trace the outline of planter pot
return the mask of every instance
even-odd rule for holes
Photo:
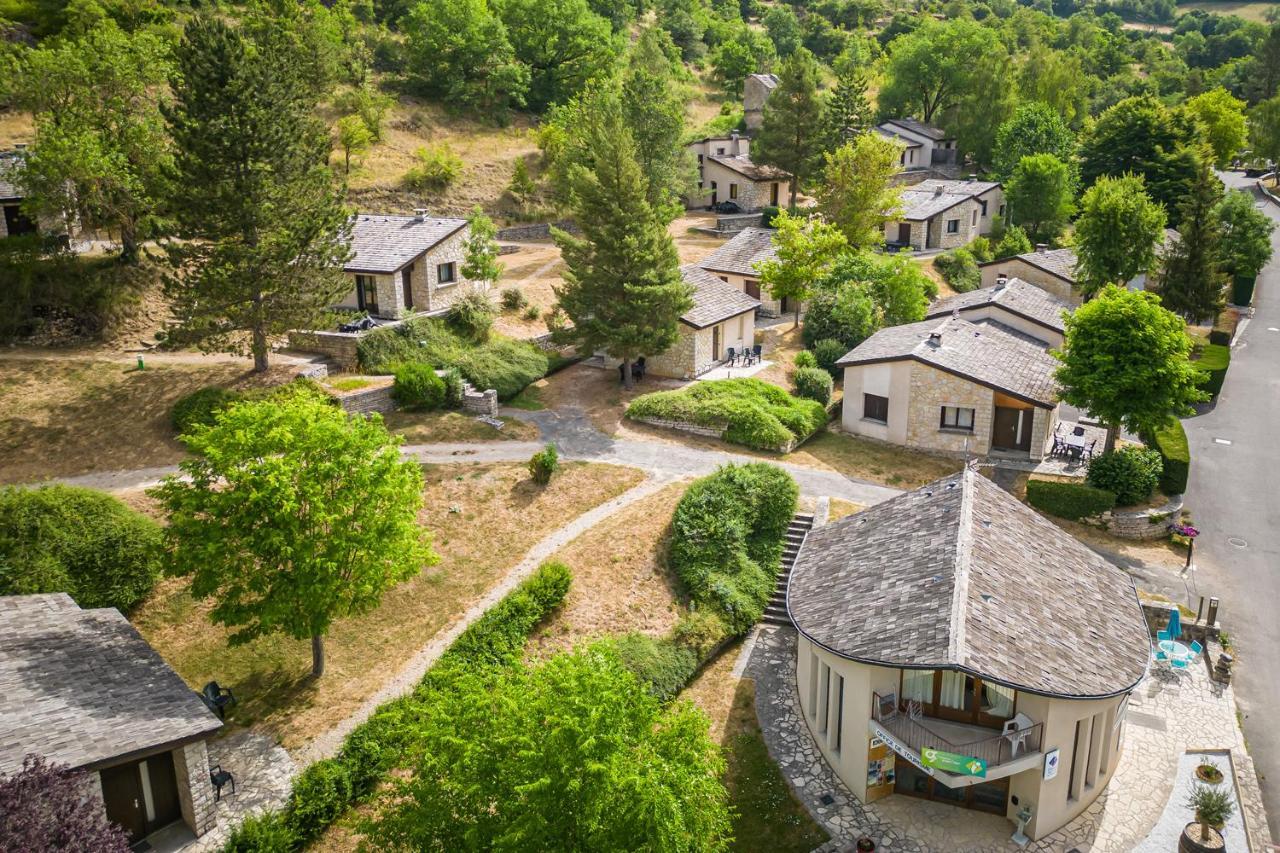
[[[861,837],[856,841],[855,849],[861,853],[873,853],[877,849],[874,841],[867,837]]]
[[[1195,774],[1198,780],[1207,784],[1216,785],[1221,783],[1225,777],[1220,770],[1213,765],[1201,765],[1196,768]]]
[[[1226,847],[1219,831],[1210,826],[1208,842],[1202,842],[1200,825],[1197,821],[1186,825],[1179,841],[1178,849],[1179,853],[1222,853]]]

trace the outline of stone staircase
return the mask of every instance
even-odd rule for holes
[[[814,515],[805,513],[797,513],[793,518],[785,535],[784,550],[774,592],[764,611],[762,618],[763,623],[778,625],[791,625],[786,606],[786,593],[788,580],[801,546],[808,532],[813,527]]]

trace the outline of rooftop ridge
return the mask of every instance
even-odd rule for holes
[[[966,652],[969,574],[972,558],[973,477],[976,471],[967,462],[959,477],[958,487],[961,491],[959,514],[956,539],[955,564],[951,606],[952,614],[948,650],[948,658],[963,665],[968,661]]]

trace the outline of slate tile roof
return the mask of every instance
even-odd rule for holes
[[[961,472],[809,532],[790,576],[787,607],[800,632],[842,657],[873,664],[962,670],[1016,688],[1051,696],[1080,698],[1116,695],[1132,688],[1146,674],[1151,644],[1133,583],[1129,576],[968,466]]]
[[[836,365],[845,366],[912,359],[927,364],[1046,408],[1056,405],[1059,391],[1054,375],[1059,363],[1041,345],[997,322],[974,323],[961,318],[947,317],[881,329],[841,358]]]
[[[696,329],[702,329],[753,310],[759,306],[760,302],[736,287],[723,281],[718,277],[694,264],[681,266],[681,272],[686,282],[694,287],[692,297],[695,305],[681,317],[682,321]]]
[[[967,312],[993,307],[997,307],[1061,333],[1065,331],[1063,313],[1073,310],[1070,305],[1042,289],[1021,279],[1014,277],[1001,284],[955,295],[938,301],[929,307],[926,318],[944,317],[958,310],[963,317]]]
[[[941,141],[951,139],[944,130],[924,123],[912,117],[887,119],[882,125],[898,126],[916,134],[935,141]]]
[[[1077,279],[1075,269],[1077,262],[1077,256],[1073,249],[1069,248],[1039,250],[1016,256],[1020,260],[1046,271],[1074,285]]]
[[[0,774],[16,771],[28,753],[38,753],[53,761],[75,767],[88,767],[144,749],[193,740],[215,733],[223,724],[115,609],[81,610],[65,593],[0,597]]]
[[[8,200],[24,198],[23,194],[16,184],[16,174],[21,162],[21,156],[14,152],[0,152],[0,200]]]
[[[754,264],[768,260],[776,259],[776,250],[772,243],[773,229],[754,227],[750,227],[742,230],[727,243],[717,249],[698,264],[701,268],[714,272],[720,272],[751,277],[759,276]]]
[[[394,273],[467,224],[466,220],[450,218],[428,218],[421,220],[414,216],[399,216],[375,214],[358,214],[352,223],[352,244],[353,256],[343,268],[349,272],[380,274]]]
[[[748,155],[741,154],[737,155],[706,155],[706,159],[719,164],[754,181],[790,181],[790,173],[778,168],[754,163]]]
[[[901,204],[904,212],[901,219],[918,221],[926,220],[969,199],[978,197],[993,189],[1000,187],[998,182],[928,179],[905,189],[901,194]]]

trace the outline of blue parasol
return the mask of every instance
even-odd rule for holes
[[[1177,639],[1180,635],[1181,631],[1180,618],[1180,612],[1179,608],[1175,607],[1171,610],[1169,621],[1167,628],[1170,639]]]

